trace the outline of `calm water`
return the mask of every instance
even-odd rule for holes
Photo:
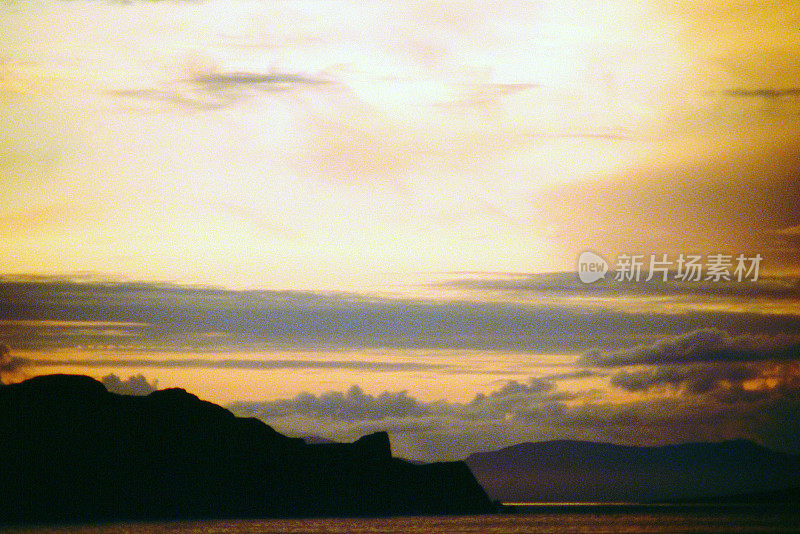
[[[92,526],[41,527],[8,530],[12,532],[41,533],[68,533],[103,534],[108,533],[151,534],[160,533],[183,534],[254,534],[285,533],[430,534],[439,533],[468,534],[575,533],[636,532],[656,533],[759,532],[800,532],[800,511],[795,508],[759,506],[715,506],[560,505],[520,507],[520,513],[509,515],[440,517],[409,517],[370,519],[308,519],[240,520],[115,524]]]

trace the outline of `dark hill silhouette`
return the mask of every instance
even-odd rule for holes
[[[463,462],[416,465],[392,457],[387,433],[368,435],[351,444],[306,444],[303,440],[287,438],[254,418],[238,418],[224,409],[178,389],[167,389],[136,397],[110,393],[98,382],[85,376],[52,375],[33,378],[17,384],[0,387],[0,452],[2,456],[0,514],[1,522],[85,522],[102,520],[224,517],[321,516],[417,514],[457,514],[490,512],[496,509]]]
[[[509,502],[638,502],[696,500],[719,496],[780,490],[796,486],[800,475],[800,457],[772,451],[745,439],[712,443],[689,443],[658,447],[634,447],[582,441],[556,441],[520,444],[493,452],[475,453],[465,460],[491,498]]]
[[[319,436],[315,435],[310,435],[306,436],[301,436],[301,439],[306,443],[310,445],[331,444],[339,443],[339,442]]]

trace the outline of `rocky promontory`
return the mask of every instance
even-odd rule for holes
[[[239,418],[219,406],[201,400],[181,389],[165,389],[140,397],[110,393],[98,381],[85,376],[47,375],[0,387],[0,453],[3,459],[0,482],[5,497],[0,501],[0,522],[71,522],[238,517],[362,516],[488,513],[496,509],[463,461],[417,465],[391,456],[389,438],[384,432],[368,435],[351,444],[306,444],[303,440],[288,438],[255,418]]]

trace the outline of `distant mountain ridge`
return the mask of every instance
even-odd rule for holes
[[[654,447],[635,447],[593,442],[564,440],[534,443],[523,443],[496,451],[471,454],[465,461],[491,498],[507,502],[640,502],[693,500],[730,495],[782,490],[796,486],[800,476],[800,457],[770,450],[746,440],[692,443]]]
[[[462,461],[417,465],[392,457],[387,433],[375,433],[350,444],[306,444],[303,440],[285,437],[257,419],[236,417],[221,407],[178,389],[158,390],[144,397],[110,394],[101,383],[85,376],[47,375],[0,388],[0,487],[5,495],[0,501],[0,522],[82,522],[131,519],[139,520],[238,517],[463,514],[485,513],[497,510]]]

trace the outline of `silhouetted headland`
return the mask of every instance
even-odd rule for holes
[[[391,456],[388,434],[379,431],[350,444],[307,444],[301,439],[288,438],[255,418],[238,418],[226,410],[179,389],[166,389],[140,397],[111,394],[100,383],[86,376],[47,375],[0,388],[0,453],[4,459],[0,479],[4,495],[0,503],[0,522],[85,522],[130,519],[315,516],[362,516],[488,513],[497,509],[462,461],[417,465]]]

